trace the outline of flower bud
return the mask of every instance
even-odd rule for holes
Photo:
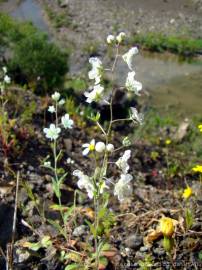
[[[4,80],[5,83],[10,84],[11,82],[11,80],[9,76],[7,75],[5,75]]]
[[[123,32],[121,32],[121,34],[120,32],[116,38],[117,42],[120,43],[123,41],[126,36],[127,35]]]
[[[111,35],[108,35],[107,38],[107,42],[108,44],[112,44],[115,40],[115,36]]]
[[[101,152],[105,151],[105,144],[102,142],[97,142],[95,146],[95,150],[99,153],[103,153]]]
[[[172,238],[167,238],[169,237],[164,236],[163,242],[163,246],[165,250],[165,251],[170,252],[171,252],[172,248],[173,250],[174,242]]]
[[[114,145],[112,144],[107,144],[107,146],[106,147],[108,152],[113,152],[114,150]]]
[[[171,237],[173,235],[174,231],[174,226],[173,222],[171,218],[163,217],[160,220],[160,230],[164,236],[169,237]]]

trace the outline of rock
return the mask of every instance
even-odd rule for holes
[[[33,166],[29,165],[28,168],[29,171],[34,171],[35,170]]]
[[[13,213],[14,209],[10,206],[2,203],[0,203],[0,239],[0,246],[4,249],[7,244],[7,243],[11,241],[12,229],[13,217]]]
[[[173,138],[174,138],[174,140],[178,142],[182,141],[185,136],[186,136],[188,129],[190,125],[190,121],[187,119],[185,119],[179,126],[179,127]]]
[[[72,149],[72,140],[70,139],[64,139],[65,148],[67,153],[67,154],[71,153]]]
[[[134,234],[129,236],[128,237],[125,241],[125,245],[128,247],[132,249],[136,249],[137,250],[143,243],[143,237],[139,235]]]
[[[75,228],[73,232],[73,236],[78,237],[86,234],[88,227],[84,225],[82,225],[80,226]]]
[[[140,248],[140,252],[146,252],[150,249],[146,246],[143,246]]]
[[[42,185],[44,181],[40,175],[38,175],[40,174],[30,173],[29,177],[31,182],[34,183],[36,183],[38,185]]]
[[[59,1],[59,6],[62,8],[64,8],[68,6],[69,2],[69,0],[59,0],[58,3]]]
[[[154,254],[158,256],[162,256],[166,254],[165,250],[163,248],[159,247],[158,248],[154,248],[153,251]]]
[[[137,251],[135,255],[135,259],[138,260],[143,260],[145,258],[145,254],[139,251]]]

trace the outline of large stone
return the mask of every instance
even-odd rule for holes
[[[143,242],[143,240],[142,236],[134,234],[130,235],[126,238],[125,243],[126,246],[132,249],[138,250],[136,249],[138,249],[142,246]]]
[[[58,3],[59,1],[59,6],[62,8],[64,8],[68,6],[69,2],[69,0],[59,0]]]

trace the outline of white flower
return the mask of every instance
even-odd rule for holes
[[[55,126],[55,124],[50,124],[50,127],[48,128],[44,128],[43,130],[46,135],[47,138],[52,140],[56,140],[58,138],[61,131],[61,130],[60,128]]]
[[[117,39],[118,43],[121,43],[124,39],[126,36],[127,35],[123,32],[120,32],[116,38],[116,41]]]
[[[78,187],[81,189],[85,188],[88,194],[88,196],[91,200],[93,198],[94,194],[94,187],[91,181],[90,177],[89,177],[83,173],[83,172],[79,170],[75,170],[74,172],[73,170],[73,175],[79,178],[78,182],[77,183]]]
[[[54,92],[56,93],[52,94],[52,96],[51,96],[54,101],[59,101],[60,97],[60,93],[58,92]]]
[[[70,120],[69,114],[64,114],[66,115],[62,116],[61,120],[62,124],[66,130],[67,128],[72,129],[72,127],[74,123],[74,122],[71,118]]]
[[[123,155],[123,156],[118,159],[116,163],[117,166],[121,169],[124,174],[126,174],[128,171],[130,167],[129,166],[127,162],[128,160],[131,156],[131,150],[126,150]]]
[[[48,111],[51,113],[55,113],[55,111],[56,111],[54,106],[49,106]]]
[[[69,159],[68,157],[66,161],[67,163],[68,164],[74,164],[76,162],[74,160],[69,157]]]
[[[102,63],[99,58],[95,57],[93,57],[89,59],[89,63],[92,65],[92,69],[93,70],[89,71],[88,75],[90,80],[95,80],[95,84],[99,84],[100,83],[103,69]]]
[[[108,35],[107,38],[107,42],[108,44],[112,44],[115,40],[115,36],[113,35]]]
[[[10,84],[11,82],[11,80],[9,76],[7,75],[5,75],[4,80],[5,83]]]
[[[94,102],[92,101],[96,101],[96,102],[100,100],[103,97],[104,87],[99,84],[97,86],[96,84],[91,92],[84,92],[84,94],[87,98],[86,102],[89,103]]]
[[[142,89],[142,84],[134,79],[135,73],[135,71],[131,71],[133,72],[129,72],[127,77],[125,85],[128,91],[131,91],[135,93],[136,95],[140,95],[139,93]]]
[[[137,109],[133,107],[129,108],[131,109],[131,116],[130,114],[131,119],[135,120],[136,121],[140,124],[142,124],[144,117],[145,116],[141,113],[138,113]]]
[[[104,152],[106,147],[104,143],[102,142],[97,142],[95,146],[95,150],[99,153],[100,153]]]
[[[88,155],[88,153],[95,150],[95,141],[93,138],[90,143],[86,143],[81,146],[85,148],[82,152],[82,154],[85,155],[83,156]]]
[[[114,190],[114,195],[117,196],[118,196],[119,201],[123,201],[124,199],[129,197],[131,195],[132,191],[131,186],[129,184],[132,179],[133,179],[132,175],[128,174],[121,174],[121,176],[119,180],[115,185]]]
[[[50,161],[46,161],[45,163],[44,161],[44,167],[51,167],[51,162]]]
[[[2,68],[3,71],[6,75],[7,71],[7,67],[5,66],[3,67]]]
[[[65,99],[61,99],[58,103],[59,106],[61,106],[65,104]]]
[[[114,145],[112,144],[107,144],[106,148],[108,152],[113,152],[114,150]]]
[[[134,55],[138,54],[138,48],[136,47],[131,48],[127,53],[126,53],[122,56],[124,61],[126,62],[130,70],[133,70],[132,64]]]

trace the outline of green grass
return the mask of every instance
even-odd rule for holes
[[[131,41],[132,43],[136,43],[140,45],[145,49],[158,52],[162,52],[167,51],[181,55],[186,56],[193,56],[197,54],[198,53],[202,53],[202,39],[195,39],[187,37],[181,36],[169,36],[159,33],[149,33],[147,34],[137,34],[132,37]]]
[[[70,18],[70,17],[66,11],[63,11],[59,13],[59,14],[55,12],[47,5],[45,6],[45,10],[51,23],[52,23],[54,27],[58,29],[62,27],[70,27],[72,24]]]

